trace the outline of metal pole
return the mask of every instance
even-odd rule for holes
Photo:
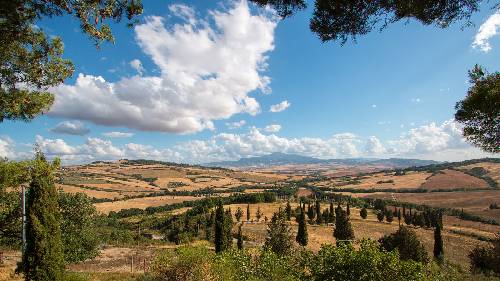
[[[26,202],[25,191],[25,187],[26,186],[22,185],[22,253],[24,254],[26,247]]]

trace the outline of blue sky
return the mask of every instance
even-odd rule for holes
[[[467,90],[467,71],[477,62],[491,71],[497,71],[500,60],[500,36],[495,36],[500,27],[500,12],[491,10],[486,4],[472,19],[475,26],[462,29],[462,23],[457,23],[445,30],[411,21],[393,24],[380,33],[375,31],[343,46],[335,42],[323,43],[307,28],[312,6],[283,21],[278,21],[269,10],[260,9],[241,1],[144,1],[144,12],[137,27],[128,28],[123,24],[112,24],[116,44],[104,44],[98,49],[82,34],[76,21],[66,17],[45,20],[36,24],[52,35],[62,37],[65,44],[65,56],[74,61],[75,74],[62,85],[50,90],[56,95],[56,102],[49,113],[29,123],[6,121],[0,127],[0,156],[15,158],[29,157],[35,142],[50,156],[61,156],[64,164],[125,158],[143,158],[198,163],[267,154],[278,151],[327,158],[370,157],[405,157],[444,160],[457,160],[489,156],[467,144],[460,136],[461,127],[452,121],[455,103],[464,97]]]

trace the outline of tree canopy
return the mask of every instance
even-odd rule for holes
[[[48,111],[54,100],[53,96],[48,89],[61,83],[73,73],[74,67],[70,60],[62,58],[64,48],[62,40],[58,37],[49,38],[41,28],[36,25],[37,21],[45,17],[72,15],[79,21],[82,31],[90,37],[97,46],[104,41],[115,42],[108,21],[120,21],[124,15],[128,18],[131,25],[134,16],[142,13],[142,5],[141,0],[89,0],[85,1],[73,0],[60,1],[54,0],[12,0],[2,2],[0,9],[0,67],[0,123],[5,119],[29,121],[38,115]]]
[[[444,28],[457,21],[466,20],[466,25],[470,23],[469,19],[473,13],[478,11],[481,0],[454,0],[450,1],[432,0],[409,1],[405,0],[315,0],[313,16],[310,20],[310,28],[323,42],[330,41],[339,41],[342,45],[350,39],[356,40],[358,36],[367,34],[377,29],[382,30],[390,24],[403,20],[416,20],[425,25],[432,25]],[[260,5],[269,5],[277,10],[278,14],[284,18],[291,16],[295,12],[307,8],[304,0],[250,0]]]
[[[487,152],[497,153],[500,152],[500,72],[496,72],[489,74],[480,66],[476,65],[473,69],[469,71],[469,75],[471,86],[468,90],[466,97],[461,101],[456,104],[455,120],[464,125],[463,134],[468,141]]]

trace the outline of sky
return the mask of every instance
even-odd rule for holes
[[[477,63],[492,71],[498,71],[500,61],[500,14],[485,3],[471,19],[474,25],[467,28],[461,21],[445,29],[423,25],[417,21],[397,22],[380,32],[376,31],[341,46],[338,42],[323,43],[308,28],[313,5],[285,20],[278,19],[271,8],[260,8],[243,0],[205,1],[165,1],[143,0],[144,13],[133,28],[126,27],[124,22],[111,25],[116,42],[102,44],[98,49],[81,31],[77,21],[68,16],[41,20],[37,25],[51,36],[61,36],[65,46],[64,57],[72,60],[75,66],[74,75],[62,84],[49,90],[56,98],[50,111],[30,122],[6,121],[0,124],[0,156],[15,159],[31,158],[35,144],[50,158],[61,157],[63,164],[86,163],[99,160],[134,159],[138,158],[188,163],[203,163],[283,152],[323,158],[392,157],[454,161],[491,156],[468,144],[461,136],[462,127],[453,120],[455,103],[464,98],[469,87],[467,71]]]

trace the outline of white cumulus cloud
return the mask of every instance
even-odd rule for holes
[[[126,132],[110,131],[112,132],[108,132],[102,133],[102,135],[107,137],[114,138],[126,138],[131,137],[135,134],[134,133]]]
[[[493,37],[497,34],[500,27],[500,8],[484,22],[480,27],[476,35],[472,44],[473,48],[479,49],[484,52],[489,52],[492,48],[489,41]]]
[[[270,79],[260,73],[266,68],[267,53],[274,48],[274,32],[277,20],[268,15],[251,13],[246,1],[238,1],[230,8],[223,11],[210,11],[207,19],[196,19],[194,11],[186,6],[170,6],[172,14],[181,17],[183,21],[167,28],[163,17],[155,16],[146,17],[143,22],[135,27],[136,40],[141,48],[151,59],[161,72],[158,76],[141,76],[125,77],[116,82],[108,82],[101,76],[79,74],[74,85],[65,84],[51,89],[55,96],[55,102],[48,115],[89,121],[106,126],[121,126],[146,131],[157,131],[186,134],[214,128],[213,120],[226,119],[237,113],[257,114],[260,110],[259,102],[249,94],[259,89],[267,93]]]
[[[75,135],[79,135],[81,136],[89,133],[90,131],[85,125],[83,122],[79,121],[65,121],[58,123],[55,127],[50,129],[50,131],[54,133],[64,134]]]
[[[246,123],[246,121],[244,120],[239,120],[241,121],[231,122],[226,123],[226,126],[230,129],[237,129],[243,127]]]
[[[410,129],[394,139],[382,141],[376,136],[365,138],[348,132],[333,135],[325,138],[309,137],[291,138],[281,137],[273,133],[266,133],[255,127],[251,127],[244,133],[220,133],[204,140],[192,140],[179,143],[171,147],[163,148],[137,143],[129,143],[122,145],[114,145],[112,141],[89,137],[84,143],[77,145],[71,145],[62,139],[49,139],[37,135],[35,141],[48,157],[60,156],[64,164],[75,163],[83,163],[98,160],[135,159],[139,158],[188,163],[202,163],[225,160],[236,160],[240,158],[263,155],[278,152],[303,155],[326,159],[337,158],[368,157],[376,156],[382,158],[392,157],[430,159],[444,161],[454,161],[491,156],[466,143],[462,136],[462,128],[452,120],[447,120],[440,124],[430,123]],[[7,137],[0,137],[0,156],[12,158],[30,158],[32,154],[17,151],[14,142]]]
[[[0,158],[7,158],[11,159],[16,157],[15,145],[14,141],[10,138],[5,136],[0,136]]]
[[[264,128],[264,132],[265,131],[269,133],[276,133],[280,131],[282,127],[280,126],[282,125],[276,124],[271,124],[267,126]]]
[[[142,76],[143,73],[145,69],[144,68],[142,65],[141,61],[139,59],[135,59],[131,61],[129,63],[132,68],[136,70],[138,74]]]
[[[283,111],[288,108],[291,104],[286,100],[283,101],[277,104],[273,105],[270,106],[270,112],[279,112]]]

